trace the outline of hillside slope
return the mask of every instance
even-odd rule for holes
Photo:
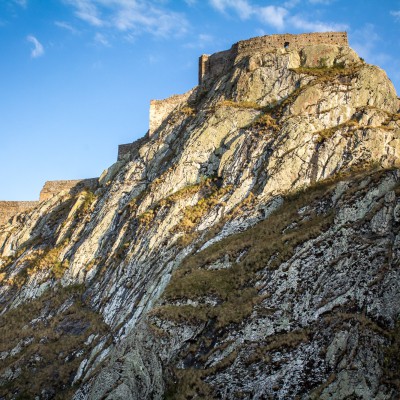
[[[163,398],[278,398],[337,398],[390,399],[399,397],[398,369],[399,341],[399,229],[400,213],[398,160],[400,148],[399,98],[383,70],[363,62],[349,47],[323,44],[236,55],[231,67],[194,89],[188,99],[170,113],[152,135],[101,175],[97,189],[72,195],[65,191],[0,227],[1,276],[0,359],[0,398],[150,399]]]

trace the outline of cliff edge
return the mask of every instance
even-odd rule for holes
[[[398,399],[400,283],[399,271],[400,177],[398,166],[400,146],[399,100],[391,82],[380,68],[365,63],[349,46],[343,33],[310,35],[324,40],[317,43],[305,42],[306,36],[276,35],[240,42],[226,52],[202,58],[201,85],[167,103],[152,103],[155,119],[149,135],[132,146],[123,147],[118,161],[102,173],[95,188],[86,187],[75,194],[64,190],[0,228],[0,276],[1,280],[0,355],[0,397],[99,399],[187,399],[192,398],[293,399]]]

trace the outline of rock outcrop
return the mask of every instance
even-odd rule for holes
[[[160,399],[164,398],[323,399],[396,399],[400,394],[398,375],[400,293],[399,272],[400,174],[398,167],[400,144],[399,98],[383,70],[363,62],[348,46],[325,43],[239,53],[219,74],[205,76],[202,84],[176,103],[145,139],[123,151],[118,161],[101,175],[97,188],[86,188],[78,193],[61,192],[0,228],[0,299],[1,305],[0,336],[7,338],[0,347],[0,397],[99,399]],[[27,383],[34,372],[36,383],[32,387]]]

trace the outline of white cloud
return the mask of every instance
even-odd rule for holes
[[[259,19],[263,23],[273,27],[279,31],[286,29],[294,28],[303,31],[335,31],[347,29],[347,25],[343,24],[322,22],[318,21],[311,21],[304,18],[298,14],[293,14],[289,11],[300,4],[300,0],[288,0],[282,2],[282,6],[275,6],[271,5],[265,6],[259,6],[250,2],[250,0],[209,0],[211,6],[218,11],[225,13],[230,10],[236,12],[241,19],[247,19],[251,17]],[[315,4],[328,4],[336,0],[308,0],[308,2]]]
[[[59,27],[63,29],[67,30],[74,34],[77,34],[78,32],[79,31],[72,26],[66,22],[62,21],[55,21],[54,24]]]
[[[368,62],[378,65],[382,65],[392,60],[392,56],[379,50],[379,44],[381,40],[380,36],[377,34],[375,26],[372,24],[365,24],[362,28],[355,31],[350,34],[350,39],[351,45],[358,54],[362,57]]]
[[[344,31],[349,28],[346,24],[328,23],[317,21],[310,21],[303,19],[300,15],[295,15],[290,17],[289,21],[291,25],[297,29],[310,32],[316,31],[319,32]]]
[[[266,6],[268,7],[263,7],[258,10],[257,14],[261,21],[266,23],[280,30],[284,28],[285,24],[285,18],[288,13],[288,10],[282,7],[270,6]]]
[[[97,43],[102,45],[109,48],[110,44],[107,38],[104,34],[98,32],[95,34],[94,41]]]
[[[27,0],[14,0],[14,3],[24,8],[26,8],[28,4]]]
[[[201,33],[203,34],[199,34],[197,38],[192,42],[185,45],[185,47],[190,48],[203,48],[210,43],[211,43],[215,40],[213,36],[212,35]]]
[[[390,11],[390,14],[396,18],[396,19],[400,19],[400,10],[398,11]]]
[[[34,46],[31,52],[31,57],[33,58],[37,58],[43,55],[44,53],[44,48],[42,44],[37,40],[37,38],[32,35],[28,35],[27,38],[27,40],[33,44]]]
[[[331,3],[336,0],[309,0],[310,3],[315,4],[322,4],[327,5]]]
[[[76,9],[75,13],[77,17],[90,24],[94,26],[99,27],[103,25],[103,21],[100,19],[96,5],[90,0],[66,0],[66,2],[72,5]]]
[[[128,0],[65,0],[65,2],[75,8],[75,15],[82,20],[98,28],[111,29],[115,29],[121,32],[125,32],[127,37],[131,37],[138,34],[145,32],[160,36],[168,36],[172,34],[181,34],[186,32],[188,24],[186,19],[183,14],[167,10],[159,6],[160,1]]]
[[[212,7],[221,12],[226,12],[227,9],[233,9],[238,15],[242,19],[247,19],[253,14],[255,10],[253,6],[246,0],[209,0]]]
[[[285,1],[282,5],[283,7],[288,8],[292,8],[296,6],[297,6],[297,4],[301,1],[299,0],[289,0]]]

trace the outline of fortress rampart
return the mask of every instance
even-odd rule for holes
[[[248,55],[258,51],[262,51],[267,52],[281,48],[292,49],[299,49],[303,47],[311,45],[326,44],[341,46],[348,46],[348,38],[346,32],[324,32],[322,33],[290,34],[280,34],[257,37],[239,42],[235,44],[228,50],[209,55],[202,55],[199,60],[199,85],[201,85],[205,79],[210,78],[212,79],[225,73],[232,65],[235,59],[239,55]]]
[[[62,191],[66,190],[70,191],[70,194],[73,195],[85,189],[96,189],[98,182],[98,178],[91,178],[93,179],[75,180],[67,180],[51,181],[47,181],[43,187],[40,193],[39,201],[42,202],[47,200]]]
[[[131,143],[127,144],[122,144],[118,146],[118,156],[117,160],[120,161],[127,154],[134,154],[140,147],[144,142],[146,140],[146,136],[141,138]]]
[[[37,201],[0,201],[0,225],[4,224],[8,222],[10,218],[19,213],[31,210],[40,203]]]
[[[200,87],[207,80],[212,80],[226,73],[233,65],[238,55],[246,56],[259,51],[267,52],[279,49],[300,49],[308,45],[328,44],[340,46],[348,46],[348,38],[346,32],[324,32],[320,33],[292,34],[279,34],[257,37],[235,43],[230,49],[209,55],[204,54],[200,56],[199,61],[198,77]],[[153,100],[150,102],[149,123],[149,130],[148,135],[151,136],[161,125],[171,113],[187,102],[194,91],[193,90],[182,95],[175,95],[163,100]],[[123,153],[129,151],[129,147],[123,147],[119,153]]]
[[[179,108],[184,103],[188,102],[191,96],[194,92],[194,90],[191,90],[181,95],[174,95],[166,99],[160,100],[151,100],[150,104],[149,119],[149,137],[159,128],[162,123],[167,117],[170,114],[175,110]]]
[[[204,82],[214,79],[226,73],[233,65],[238,55],[245,56],[260,51],[267,52],[279,49],[300,49],[308,45],[329,44],[344,47],[348,46],[347,32],[323,32],[325,33],[289,34],[279,34],[257,37],[235,43],[230,49],[212,54],[200,56],[198,73],[199,85],[205,87]],[[64,190],[69,190],[72,195],[84,189],[94,190],[98,184],[98,178],[92,179],[56,181],[47,181],[41,191],[39,202],[0,201],[0,225],[5,223],[13,216],[21,212],[29,210]],[[149,120],[149,129],[147,137],[151,137],[172,112],[176,111],[183,105],[196,98],[196,88],[184,94],[172,96],[163,100],[154,100],[150,101]],[[142,138],[132,143],[119,145],[118,150],[118,161],[126,155],[135,153],[147,138]]]
[[[0,201],[0,225],[7,223],[12,217],[20,213],[32,210],[42,202],[47,200],[65,190],[69,190],[72,196],[85,189],[95,190],[98,185],[98,178],[92,178],[92,179],[56,181],[47,181],[43,187],[40,193],[39,201]]]

